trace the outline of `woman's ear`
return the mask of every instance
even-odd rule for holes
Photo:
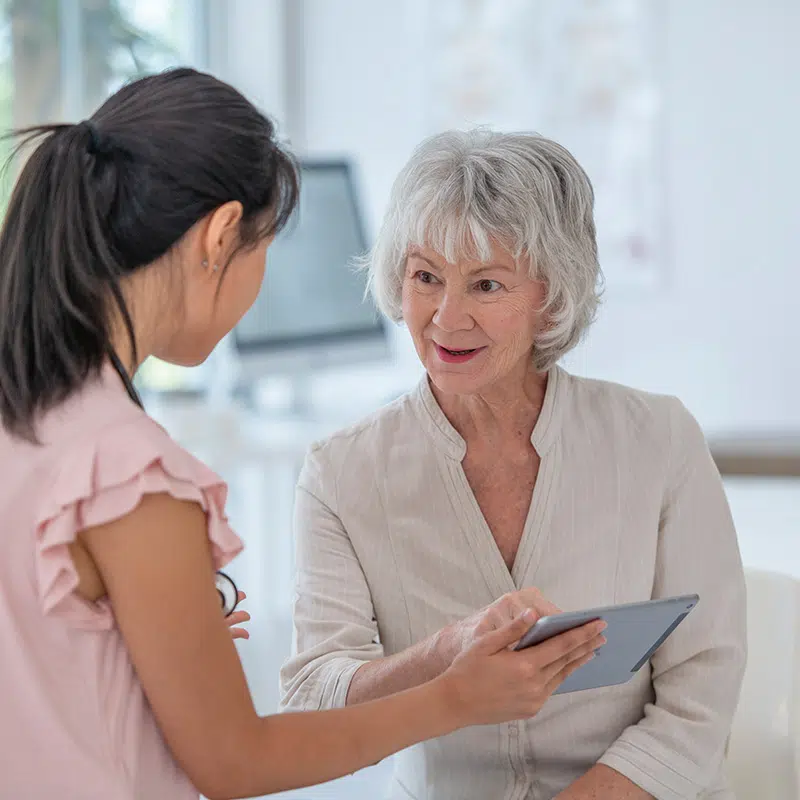
[[[206,262],[213,271],[217,272],[228,257],[233,251],[238,239],[239,224],[243,215],[243,205],[238,201],[229,201],[216,209],[209,215],[203,238],[203,246]]]

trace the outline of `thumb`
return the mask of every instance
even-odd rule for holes
[[[526,609],[510,622],[503,626],[482,636],[478,641],[478,645],[483,652],[494,654],[506,649],[520,639],[537,620],[539,616],[534,609]]]

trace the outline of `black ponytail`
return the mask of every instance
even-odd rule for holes
[[[298,186],[295,164],[275,141],[273,124],[232,87],[195,70],[177,69],[136,81],[118,91],[88,121],[74,125],[46,125],[23,130],[20,148],[38,144],[26,162],[13,191],[0,234],[0,421],[12,433],[35,441],[35,418],[72,394],[111,357],[111,319],[118,318],[125,324],[135,362],[136,344],[132,320],[123,295],[123,278],[167,253],[196,222],[227,201],[238,200],[243,206],[240,247],[249,247],[284,227],[297,202]]]

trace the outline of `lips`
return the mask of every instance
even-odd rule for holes
[[[463,363],[470,360],[486,348],[483,347],[468,349],[454,349],[446,348],[436,343],[434,343],[438,356],[443,362],[450,363]]]
[[[446,346],[437,341],[433,340],[434,345],[438,348],[454,354],[462,354],[476,351],[474,350],[483,349],[482,347],[471,347],[473,348],[461,347],[459,348]]]

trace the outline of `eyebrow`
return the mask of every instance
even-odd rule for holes
[[[512,273],[516,273],[516,268],[505,264],[496,263],[482,266],[471,274],[478,274],[490,271],[503,271]]]
[[[495,270],[516,273],[516,269],[508,265],[496,263],[492,264],[483,265],[479,268],[470,272],[470,274],[475,275]],[[424,261],[435,270],[441,271],[442,267],[438,265],[422,254],[412,249],[408,254],[408,258],[417,258]]]

